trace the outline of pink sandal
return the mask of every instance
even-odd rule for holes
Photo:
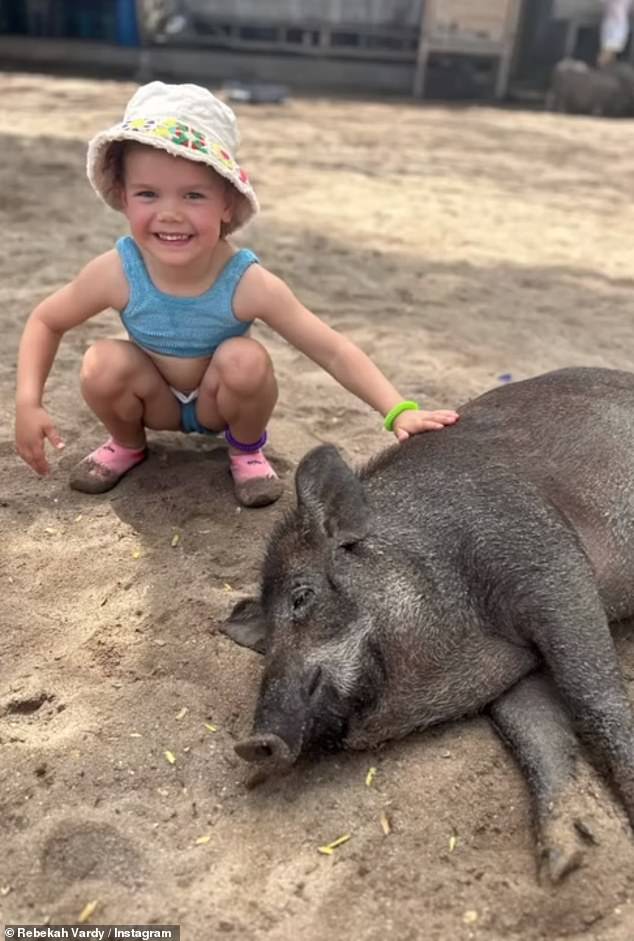
[[[112,489],[125,474],[147,457],[147,448],[131,449],[120,445],[110,437],[103,445],[88,455],[77,464],[71,473],[70,484],[71,488],[82,492],[94,494],[102,493]]]
[[[285,487],[261,450],[267,439],[266,431],[260,439],[252,444],[244,444],[236,440],[228,428],[224,431],[227,444],[243,453],[229,455],[230,469],[234,484],[234,492],[239,503],[246,507],[261,507],[275,502],[282,494]]]

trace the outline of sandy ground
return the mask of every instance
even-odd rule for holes
[[[67,445],[49,480],[38,480],[12,452],[13,390],[17,342],[28,310],[124,231],[122,219],[99,205],[83,175],[86,138],[116,119],[133,85],[12,74],[0,77],[1,195],[0,505],[3,637],[0,682],[1,921],[74,922],[88,902],[97,902],[91,923],[180,923],[183,939],[402,941],[585,939],[631,941],[634,937],[634,847],[621,809],[594,774],[583,768],[579,778],[599,841],[587,854],[584,867],[557,889],[537,884],[530,803],[523,779],[484,717],[416,736],[372,754],[339,754],[297,768],[289,777],[251,791],[232,744],[249,729],[261,664],[258,656],[235,646],[217,630],[235,601],[253,589],[268,532],[292,501],[292,469],[309,446],[332,440],[357,461],[387,442],[376,416],[278,338],[260,331],[276,362],[282,396],[271,426],[272,454],[287,481],[287,495],[272,509],[238,512],[232,498],[221,444],[175,434],[152,435],[152,457],[110,494],[90,498],[67,489],[68,468],[102,439],[102,432],[78,394],[78,371],[83,352],[95,338],[122,332],[111,312],[66,337],[48,386],[47,402]],[[292,101],[283,108],[242,106],[243,157],[262,201],[262,216],[242,238],[318,313],[365,348],[407,396],[451,407],[497,384],[502,373],[518,379],[570,364],[634,367],[634,282],[632,275],[634,124],[480,108],[459,109],[318,99]],[[634,642],[625,640],[623,668],[634,692]],[[316,848],[346,833],[353,836],[329,858]],[[378,769],[372,787],[364,783],[370,765]],[[380,824],[385,812],[393,825],[387,837]]]

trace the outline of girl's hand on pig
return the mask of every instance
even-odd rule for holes
[[[415,411],[409,410],[401,413],[394,422],[393,431],[399,442],[403,442],[413,435],[428,431],[440,430],[447,426],[455,424],[459,417],[458,413],[452,410],[425,411],[421,410]]]

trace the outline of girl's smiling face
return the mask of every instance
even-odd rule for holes
[[[138,246],[146,251],[162,265],[186,266],[199,261],[208,261],[222,234],[222,224],[230,222],[233,209],[233,187],[205,164],[174,156],[151,146],[139,145],[126,148],[123,160],[122,202],[132,235]]]

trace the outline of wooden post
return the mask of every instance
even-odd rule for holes
[[[147,31],[145,27],[145,19],[144,4],[143,0],[135,0],[135,4],[137,24],[141,47],[142,46],[146,45],[148,40]]]
[[[415,98],[424,98],[424,93],[427,67],[430,49],[430,35],[433,29],[435,0],[422,0],[422,4],[419,31],[419,38],[412,91]]]
[[[495,99],[502,99],[506,94],[511,66],[516,43],[516,38],[521,6],[521,0],[509,0],[503,36],[503,46],[499,60],[495,91]]]
[[[572,14],[567,25],[564,47],[564,58],[569,58],[573,57],[576,46],[579,29],[579,23],[577,18]]]
[[[140,84],[144,84],[151,80],[152,76],[151,57],[151,50],[149,38],[145,23],[145,13],[143,0],[135,0],[136,6],[136,13],[140,44],[139,49],[138,66],[135,79]]]

